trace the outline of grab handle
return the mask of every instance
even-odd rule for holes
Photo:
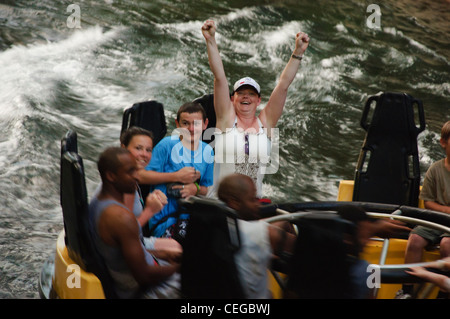
[[[424,113],[423,104],[421,100],[414,99],[411,101],[412,105],[416,104],[418,108],[418,112],[420,125],[417,129],[417,134],[425,130],[425,126],[426,126],[425,122],[425,118]]]
[[[367,101],[364,108],[360,124],[362,128],[366,131],[367,131],[370,125],[371,124],[367,122],[367,119],[369,112],[370,111],[372,102],[375,101],[378,103],[379,96],[378,95],[376,96],[371,96]]]

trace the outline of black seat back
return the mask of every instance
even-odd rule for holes
[[[70,258],[86,271],[94,273],[98,277],[102,284],[104,292],[106,298],[116,298],[112,279],[101,257],[94,247],[90,231],[88,207],[88,199],[85,181],[84,168],[82,159],[76,152],[65,151],[61,157],[60,198],[64,220],[65,242],[68,252]],[[73,138],[77,133],[66,134],[61,143],[62,149],[70,145],[72,150],[74,150]]]
[[[85,267],[85,263],[81,257],[81,249],[78,235],[80,235],[77,211],[85,209],[84,207],[77,207],[76,198],[80,198],[80,205],[83,205],[85,201],[83,198],[87,194],[81,194],[82,190],[79,188],[76,190],[68,185],[74,185],[76,182],[72,180],[74,177],[71,166],[75,166],[75,162],[79,167],[73,169],[84,172],[84,168],[82,160],[78,155],[77,133],[72,130],[68,130],[61,140],[60,167],[60,203],[63,209],[64,224],[65,230],[65,244],[68,249],[70,257],[84,268]],[[75,193],[77,190],[79,193],[68,196],[68,191]],[[73,203],[67,203],[72,199]]]
[[[334,214],[316,213],[311,214],[295,221],[299,233],[292,258],[289,267],[286,293],[286,297],[290,298],[311,299],[332,299],[351,298],[353,291],[350,279],[350,275],[351,259],[348,258],[348,253],[352,252],[343,239],[354,238],[355,230],[353,223],[346,221]]]
[[[79,154],[78,153],[77,133],[74,131],[69,129],[66,133],[61,140],[61,156],[66,152],[71,152]]]
[[[414,206],[418,206],[418,199],[420,183],[420,173],[417,142],[417,135],[425,129],[425,122],[422,102],[406,94],[400,93],[383,93],[383,94],[370,97],[366,102],[361,121],[361,125],[367,133],[361,150],[356,170],[353,198],[354,201],[361,201]],[[368,118],[374,102],[375,104],[372,119]],[[420,121],[417,127],[415,121],[416,116]]]
[[[121,133],[122,133],[130,127],[135,126],[143,128],[152,132],[154,136],[153,147],[165,136],[167,132],[167,128],[163,105],[156,101],[144,101],[146,102],[135,103],[129,108],[124,111],[123,115]]]
[[[89,246],[89,241],[85,238],[89,238],[88,228],[87,203],[87,196],[86,189],[80,186],[84,181],[83,165],[82,160],[76,153],[69,152],[65,152],[61,159],[61,184],[60,193],[62,210],[64,219],[65,239],[65,243],[68,250],[69,256],[72,259],[84,269],[87,269],[89,262],[88,258]]]
[[[185,297],[192,298],[224,299],[235,298],[244,298],[234,259],[234,253],[240,248],[240,239],[237,221],[235,213],[221,202],[209,199],[191,198],[189,202],[181,201],[182,209],[190,213],[190,218],[185,237],[182,242],[183,252],[181,271],[181,281],[182,291]]]
[[[203,142],[210,144],[214,139],[213,130],[211,130],[211,128],[215,128],[216,124],[216,115],[214,107],[214,95],[212,94],[206,94],[201,97],[194,100],[193,102],[195,102],[200,103],[203,107],[206,113],[206,115],[208,119],[208,125],[206,129],[203,134],[202,138]]]

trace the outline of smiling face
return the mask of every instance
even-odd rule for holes
[[[145,168],[151,160],[153,145],[152,139],[146,135],[134,135],[131,139],[127,147],[126,147],[135,158],[137,163],[138,169]]]
[[[187,112],[181,112],[178,120],[176,120],[176,124],[177,128],[183,129],[183,139],[193,144],[199,141],[202,135],[202,131],[206,129],[208,122],[207,118],[203,123],[203,114],[200,112],[189,113]]]
[[[235,108],[235,109],[238,114],[249,115],[254,116],[257,108],[260,103],[261,103],[261,99],[255,89],[249,86],[244,86],[236,91],[233,95],[231,99]]]

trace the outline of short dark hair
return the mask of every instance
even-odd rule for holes
[[[199,112],[202,113],[203,121],[204,122],[205,122],[207,118],[206,113],[203,107],[200,103],[196,102],[187,102],[180,107],[177,113],[177,121],[180,121],[180,117],[181,113],[185,112],[190,114]]]
[[[249,192],[249,183],[254,183],[251,177],[247,175],[242,174],[238,173],[234,173],[224,177],[220,182],[217,190],[217,194],[220,200],[228,204],[230,200],[240,200],[242,194]]]
[[[132,126],[122,133],[120,137],[120,143],[127,147],[130,142],[134,136],[140,135],[144,135],[150,137],[153,143],[154,139],[154,136],[152,132],[140,127],[134,126]]]
[[[441,139],[445,140],[446,142],[450,137],[450,121],[447,121],[443,126],[441,130]]]
[[[123,154],[131,154],[127,149],[120,147],[109,147],[102,152],[97,163],[98,170],[103,181],[105,181],[107,171],[116,172],[119,168],[121,164],[120,159],[119,161],[119,156]]]

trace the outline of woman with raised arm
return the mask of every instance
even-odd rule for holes
[[[228,82],[215,38],[216,27],[214,21],[207,19],[202,28],[202,32],[206,41],[209,63],[214,76],[214,106],[217,118],[216,125],[214,184],[217,185],[224,176],[234,173],[240,173],[251,177],[257,186],[257,195],[262,198],[262,179],[270,160],[271,138],[272,129],[275,128],[284,108],[288,89],[294,79],[300,65],[303,55],[309,44],[309,36],[302,32],[297,33],[295,39],[295,48],[283,72],[264,109],[256,117],[256,110],[261,101],[260,85],[251,77],[245,77],[237,81],[234,85],[231,99]]]

